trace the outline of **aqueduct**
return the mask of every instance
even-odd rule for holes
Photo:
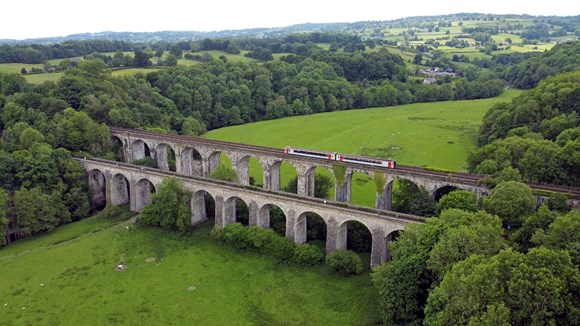
[[[409,223],[423,223],[425,218],[389,211],[361,207],[283,192],[268,190],[245,185],[213,180],[200,177],[105,160],[84,158],[78,160],[87,173],[94,200],[105,200],[107,204],[116,205],[129,204],[132,211],[139,211],[150,202],[150,194],[156,190],[165,177],[174,177],[182,181],[184,185],[193,195],[191,200],[192,224],[196,224],[207,219],[204,197],[209,194],[215,202],[215,225],[225,226],[236,221],[236,198],[246,203],[249,211],[249,224],[269,228],[269,207],[275,206],[281,209],[285,216],[286,224],[286,237],[299,244],[306,242],[306,225],[308,213],[314,213],[321,217],[326,225],[326,253],[341,249],[346,249],[347,239],[347,223],[352,220],[362,223],[369,231],[372,237],[371,258],[371,265],[377,265],[389,260],[388,242]]]

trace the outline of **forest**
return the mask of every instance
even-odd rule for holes
[[[483,120],[478,137],[479,146],[468,158],[469,171],[483,175],[491,194],[480,202],[461,191],[449,193],[434,208],[417,207],[429,216],[428,223],[407,229],[392,245],[392,261],[371,273],[379,294],[380,313],[385,325],[414,324],[526,325],[531,323],[571,325],[580,323],[580,286],[579,257],[580,214],[566,205],[566,198],[556,196],[536,210],[533,193],[522,181],[528,181],[578,186],[580,171],[580,41],[555,45],[550,51],[521,54],[497,54],[488,59],[451,58],[435,50],[431,58],[418,57],[416,64],[450,70],[458,75],[439,78],[433,84],[424,84],[408,61],[373,42],[348,34],[322,32],[288,35],[270,39],[203,39],[191,42],[136,43],[117,40],[85,40],[51,44],[0,45],[0,62],[37,62],[55,58],[85,57],[79,61],[64,60],[63,75],[57,82],[30,83],[19,73],[0,73],[0,234],[0,244],[53,229],[58,226],[93,214],[84,173],[72,157],[78,155],[116,159],[108,126],[139,128],[195,136],[215,128],[290,116],[421,102],[485,98],[499,95],[505,87],[529,89],[512,101],[491,107]],[[150,65],[156,51],[170,51],[166,58],[183,57],[183,51],[217,50],[233,53],[243,50],[259,61],[247,63],[211,58],[190,66],[162,64],[159,70],[113,78],[111,67]],[[492,33],[496,31],[463,30],[467,33]],[[320,42],[331,43],[329,50],[319,46]]]

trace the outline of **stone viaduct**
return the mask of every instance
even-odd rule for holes
[[[225,154],[230,160],[242,185],[249,185],[249,161],[251,157],[257,159],[263,170],[263,189],[276,191],[280,190],[280,168],[283,161],[291,164],[297,172],[297,194],[303,196],[314,196],[314,172],[317,166],[331,170],[337,162],[299,156],[287,156],[282,149],[278,149],[227,142],[137,130],[111,127],[111,136],[121,144],[125,163],[130,163],[147,155],[153,158],[161,170],[169,170],[169,152],[175,160],[175,172],[188,175],[207,177],[220,163],[220,155]],[[376,209],[391,210],[392,186],[394,179],[406,179],[427,190],[433,198],[438,199],[441,195],[458,188],[474,192],[479,196],[487,194],[488,189],[478,184],[479,177],[463,173],[447,173],[435,172],[420,168],[398,165],[396,169],[388,169],[353,163],[341,163],[347,168],[343,184],[335,184],[335,201],[350,203],[352,199],[352,177],[355,172],[361,172],[372,178],[376,172],[384,173],[386,180],[385,190],[381,193],[376,192]]]
[[[347,239],[347,222],[358,221],[367,227],[372,236],[371,265],[378,265],[390,259],[388,244],[391,239],[409,223],[423,223],[425,218],[395,212],[361,207],[310,197],[306,197],[290,193],[270,190],[245,185],[214,180],[182,173],[190,170],[182,170],[178,173],[159,169],[147,168],[129,164],[99,159],[78,158],[88,176],[94,200],[106,201],[106,204],[115,205],[129,204],[132,211],[139,211],[150,202],[150,194],[154,192],[165,177],[174,177],[183,181],[184,185],[193,195],[190,203],[192,212],[192,225],[207,220],[205,198],[211,195],[215,204],[215,223],[219,226],[224,226],[236,221],[236,202],[241,200],[247,205],[249,213],[249,224],[266,228],[270,228],[270,209],[277,206],[284,213],[286,222],[286,237],[299,244],[306,242],[307,236],[307,219],[314,213],[321,217],[327,227],[326,248],[327,253],[340,249],[346,249]],[[187,151],[176,146],[179,152]],[[161,143],[154,147],[159,150]],[[204,166],[212,163],[204,162]],[[144,140],[134,140],[133,143]]]

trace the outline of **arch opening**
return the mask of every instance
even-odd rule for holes
[[[392,188],[392,210],[394,211],[416,215],[425,216],[432,216],[435,212],[435,202],[425,188],[417,186],[416,184],[411,181],[404,179],[396,179]]]
[[[207,166],[208,172],[208,177],[219,180],[233,182],[239,182],[238,176],[228,155],[224,153],[216,151],[211,154],[208,159]]]
[[[238,222],[245,226],[249,226],[249,208],[245,201],[238,197],[229,197],[225,202],[225,206],[224,217],[225,225],[232,223]]]
[[[89,172],[89,184],[91,196],[91,211],[94,212],[99,211],[105,208],[107,204],[106,191],[106,182],[104,174],[98,169],[95,169]]]
[[[395,230],[391,232],[385,237],[386,249],[385,251],[386,261],[391,261],[392,257],[391,252],[391,246],[392,242],[398,239],[402,232],[402,230]]]
[[[368,227],[363,223],[353,220],[349,220],[340,225],[339,228],[337,243],[337,249],[344,249],[351,250],[357,253],[363,262],[363,266],[370,267],[371,263],[372,244],[373,240],[372,235]]]
[[[176,172],[176,158],[175,153],[172,147],[169,144],[163,143],[157,146],[155,150],[155,159],[157,167],[163,170]]]
[[[289,163],[284,161],[285,162],[280,162],[280,190],[286,192],[297,194],[298,174],[296,169],[293,165]]]
[[[147,179],[141,179],[136,183],[135,200],[135,211],[141,211],[143,208],[151,203],[151,193],[157,192],[156,191],[155,187],[151,181]]]
[[[253,156],[246,156],[238,161],[237,168],[237,176],[238,174],[240,183],[242,184],[255,186],[260,188],[264,188],[264,170],[259,160]]]
[[[320,198],[324,199],[335,200],[336,196],[336,180],[332,171],[327,168],[323,166],[317,166],[314,171],[314,180],[313,184],[314,188],[314,197]]]
[[[119,137],[115,136],[111,136],[111,151],[113,152],[115,161],[120,162],[126,162],[125,152],[124,149],[124,145],[122,141]]]
[[[181,158],[181,173],[190,175],[199,176],[203,176],[203,160],[201,155],[196,149],[191,147],[187,147],[182,151]]]
[[[130,200],[130,185],[128,179],[124,175],[120,174],[115,174],[111,180],[112,184],[111,189],[111,196],[110,201],[111,205],[119,206],[129,204]]]
[[[286,226],[287,220],[285,214],[279,206],[272,204],[266,204],[260,209],[258,217],[257,225],[264,228],[270,228],[279,235],[284,236],[286,235]]]
[[[150,148],[147,143],[141,140],[137,140],[132,143],[131,148],[132,160],[134,164],[138,164],[138,161],[142,161],[146,160],[151,159],[151,152]]]
[[[295,229],[295,241],[297,244],[308,243],[319,248],[324,252],[326,252],[327,233],[327,225],[324,219],[316,213],[312,212],[304,212],[297,217]]]
[[[351,186],[352,198],[351,202],[354,204],[373,208],[376,207],[376,196],[377,190],[374,179],[365,173],[359,172],[354,172],[351,176],[352,183]]]
[[[192,203],[191,207],[192,213],[192,225],[196,225],[206,220],[215,218],[215,201],[211,194],[204,190],[199,190],[193,194],[192,199]]]
[[[435,190],[434,196],[433,196],[435,201],[438,202],[444,196],[455,190],[459,189],[458,188],[454,186],[446,185]]]

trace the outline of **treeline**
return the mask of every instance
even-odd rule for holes
[[[38,64],[48,60],[81,57],[94,53],[106,53],[123,52],[144,51],[151,55],[165,51],[170,51],[175,47],[183,51],[201,51],[218,50],[230,53],[237,54],[242,50],[255,51],[259,49],[266,49],[274,53],[292,53],[300,55],[308,54],[307,48],[316,43],[332,43],[336,49],[352,44],[360,44],[364,52],[364,44],[359,36],[337,33],[323,33],[317,32],[309,34],[294,34],[283,37],[269,38],[206,38],[202,40],[171,42],[166,41],[144,42],[138,42],[100,39],[69,41],[60,43],[42,44],[32,44],[0,45],[0,63],[15,63]],[[347,48],[355,48],[351,46]]]
[[[0,141],[0,234],[0,245],[44,231],[49,231],[60,225],[85,218],[92,212],[89,189],[83,168],[71,156],[73,152],[110,157],[110,135],[107,127],[96,123],[84,113],[75,111],[70,108],[55,114],[50,120],[45,113],[31,108],[26,109],[9,100],[1,110],[0,118],[2,134]]]
[[[124,41],[94,40],[85,40],[81,41],[70,41],[61,43],[47,44],[6,45],[0,45],[0,63],[16,63],[37,64],[47,60],[56,59],[61,59],[77,57],[82,57],[94,52],[103,53],[121,51],[130,51],[143,50],[146,44]]]
[[[561,212],[542,206],[537,212],[533,212],[534,202],[531,190],[524,185],[510,182],[491,191],[490,199],[497,206],[492,215],[483,211],[472,212],[461,209],[466,207],[460,204],[443,211],[439,216],[430,218],[424,225],[409,225],[398,239],[391,245],[392,261],[377,268],[372,274],[373,282],[379,293],[378,300],[379,311],[385,325],[533,325],[537,324],[572,325],[578,323],[578,304],[580,289],[579,257],[577,248],[580,241],[580,213],[576,210],[569,212]],[[523,223],[510,231],[511,238],[502,227],[501,218],[514,214],[522,216]],[[523,195],[513,190],[525,190]],[[524,210],[513,208],[526,206]]]
[[[528,91],[508,103],[497,104],[488,111],[484,117],[479,136],[480,147],[468,156],[469,171],[490,175],[497,175],[506,169],[512,169],[516,174],[529,181],[578,186],[580,179],[580,119],[580,71],[550,77],[543,81],[534,89]]]
[[[516,88],[527,89],[534,88],[539,82],[547,77],[566,72],[572,72],[580,70],[580,41],[555,45],[550,51],[539,53],[526,52],[528,53],[515,53],[494,55],[491,59],[483,58],[476,58],[470,62],[481,67],[492,69],[499,76],[504,79]]]

